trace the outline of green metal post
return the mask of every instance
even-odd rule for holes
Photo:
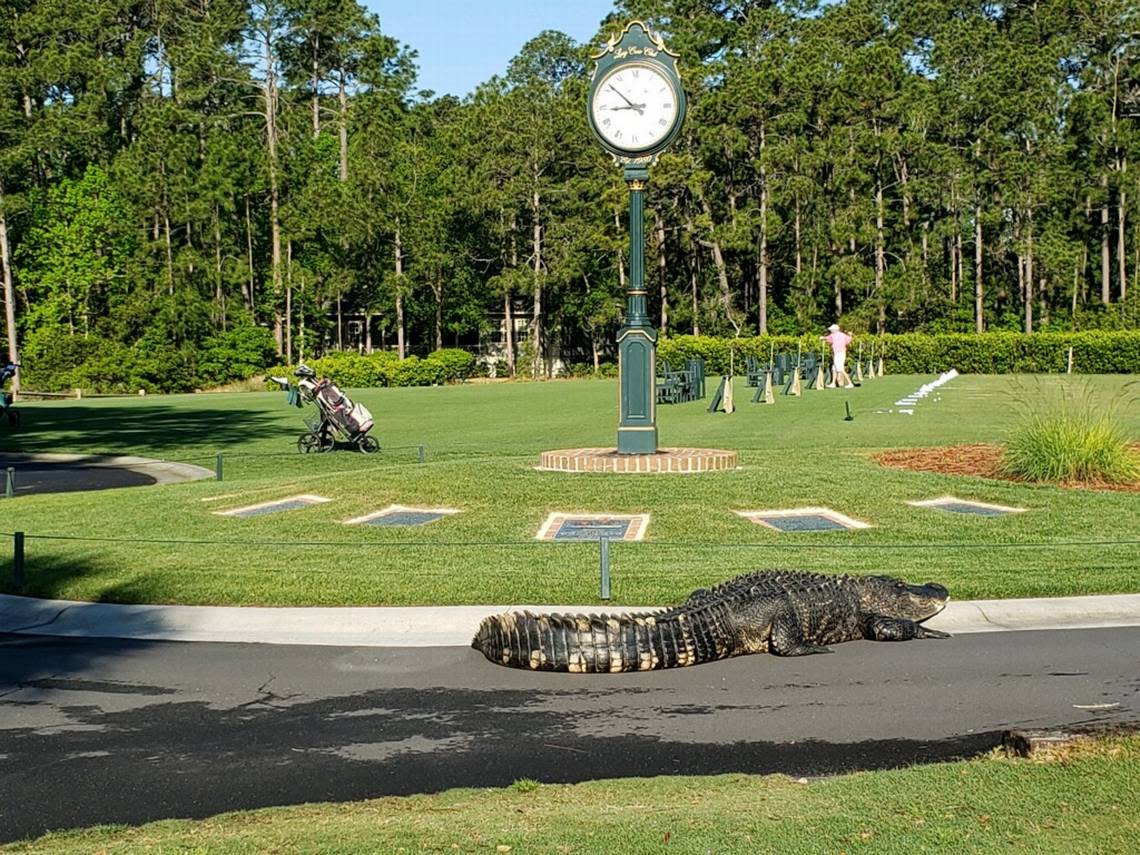
[[[8,467],[6,473],[6,485],[5,492],[6,498],[13,498],[15,490],[15,471],[14,467]]]
[[[418,450],[418,463],[421,464],[425,463],[426,459],[426,453],[425,446],[421,444],[417,446]]]
[[[600,556],[600,599],[605,600],[610,600],[610,569],[609,546],[609,538],[603,535],[599,538]]]
[[[216,481],[223,482],[224,466],[224,453],[219,451],[216,455],[216,465],[215,469]]]
[[[13,533],[14,543],[13,568],[14,582],[17,588],[22,588],[25,582],[24,559],[24,532],[18,531]]]
[[[617,336],[619,355],[620,413],[617,447],[618,454],[654,454],[657,450],[657,428],[655,422],[655,369],[657,332],[647,315],[647,294],[644,278],[644,193],[648,175],[648,167],[627,165],[623,174],[630,191],[630,248],[626,319]]]

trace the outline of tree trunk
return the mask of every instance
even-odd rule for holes
[[[886,296],[883,292],[885,277],[886,258],[885,254],[884,199],[882,184],[880,180],[876,185],[876,236],[875,259],[875,274],[874,285],[876,298],[879,304],[877,334],[882,335],[885,331],[885,318]]]
[[[758,261],[758,331],[760,335],[767,335],[768,292],[769,286],[767,215],[768,211],[768,196],[766,176],[766,167],[763,161],[763,154],[765,146],[765,132],[762,124],[760,132],[761,163],[760,168],[760,212]]]
[[[304,362],[306,340],[305,335],[305,310],[304,296],[305,286],[304,273],[302,269],[300,280],[300,293],[301,297],[299,315],[298,357],[299,362]]]
[[[959,292],[958,272],[960,268],[957,257],[958,247],[953,237],[949,237],[948,241],[950,268],[950,302],[957,303]],[[956,210],[953,211],[953,221],[957,231],[959,228],[959,223],[958,214]]]
[[[8,359],[10,363],[19,364],[18,338],[16,322],[15,294],[11,260],[11,250],[7,227],[3,188],[0,184],[0,268],[2,272]],[[11,380],[11,388],[14,393],[20,390],[20,373],[18,368]]]
[[[213,226],[215,250],[215,299],[217,303],[221,324],[221,328],[224,332],[227,327],[226,306],[222,270],[222,255],[220,225],[220,217],[216,204],[213,209]]]
[[[442,317],[443,295],[443,284],[441,280],[435,279],[432,284],[432,289],[434,301],[434,349],[439,350],[443,347],[442,336]]]
[[[343,326],[342,303],[342,296],[339,292],[336,297],[336,323],[337,349],[343,351],[344,347],[343,342]]]
[[[374,350],[372,338],[372,325],[373,312],[365,312],[365,341],[364,345],[366,354],[372,354]]]
[[[1028,216],[1028,231],[1026,249],[1024,260],[1024,297],[1025,301],[1024,312],[1024,331],[1027,335],[1033,332],[1033,284],[1034,280],[1033,269],[1033,246],[1031,211]]]
[[[616,263],[619,276],[619,287],[624,294],[626,288],[626,278],[624,262],[626,257],[623,251],[620,247],[616,253]],[[613,210],[616,234],[623,234],[620,219],[620,211],[616,206]]]
[[[975,209],[975,327],[977,333],[982,333],[984,329],[984,314],[983,263],[983,232],[981,208],[979,204]]]
[[[924,220],[922,224],[921,241],[921,247],[923,270],[924,282],[927,275],[929,267],[929,220]]]
[[[662,335],[667,335],[668,331],[669,313],[667,283],[667,270],[666,235],[664,221],[660,214],[655,212],[656,237],[657,241],[658,263],[660,278],[660,331]]]
[[[802,246],[801,239],[802,217],[800,200],[797,193],[794,202],[794,229],[795,271],[798,276],[802,271]]]
[[[1102,178],[1101,184],[1105,192],[1105,199],[1101,208],[1102,257],[1101,262],[1102,273],[1101,294],[1102,302],[1107,305],[1111,302],[1111,267],[1109,227],[1108,177],[1106,173]]]
[[[311,99],[312,131],[313,138],[319,137],[320,129],[319,85],[320,81],[319,64],[318,60],[320,48],[320,41],[319,34],[315,34],[311,62],[311,79],[312,95]]]
[[[291,361],[293,350],[292,343],[292,242],[288,240],[286,246],[287,261],[286,268],[285,313],[285,352],[286,364]]]
[[[348,182],[348,147],[347,114],[348,105],[346,83],[344,70],[341,69],[338,82],[338,100],[340,109],[338,119],[339,145],[339,178],[341,182]]]
[[[272,271],[272,290],[274,306],[274,338],[278,356],[283,355],[282,317],[279,304],[282,286],[281,267],[281,229],[279,211],[279,199],[277,147],[278,135],[276,122],[278,93],[272,29],[271,23],[267,23],[263,43],[263,59],[265,70],[265,79],[262,92],[266,130],[267,167],[270,199]]]
[[[254,309],[255,277],[251,219],[248,194],[245,199],[245,214],[247,237],[247,250],[248,272],[249,276],[248,287],[243,283],[243,299],[252,319],[256,324],[256,317]]]
[[[1078,306],[1078,296],[1081,270],[1087,257],[1087,247],[1082,253],[1082,260],[1074,265],[1074,270],[1073,285],[1071,297],[1071,316],[1074,320],[1072,329],[1076,329],[1075,319]]]
[[[1119,290],[1119,299],[1123,303],[1127,294],[1126,243],[1126,192],[1123,185],[1123,174],[1126,167],[1126,162],[1122,160],[1121,171],[1121,186],[1118,196],[1118,236],[1117,246],[1118,262]]]
[[[171,228],[168,214],[164,211],[163,216],[167,279],[167,292],[170,297],[174,294],[173,259]]]
[[[514,377],[516,372],[514,337],[514,320],[512,310],[512,295],[508,289],[504,294],[505,341],[507,363],[509,376]]]
[[[699,292],[698,259],[696,248],[695,226],[691,214],[687,212],[685,224],[686,232],[689,236],[690,248],[688,259],[692,315],[692,335],[700,336],[699,317]]]
[[[955,254],[957,269],[956,277],[959,284],[959,293],[955,299],[955,303],[964,291],[965,286],[964,271],[964,259],[963,242],[961,230],[959,221],[959,227],[956,232],[955,237]]]
[[[395,305],[397,329],[397,353],[400,360],[405,359],[406,354],[404,309],[402,247],[400,230],[397,226],[394,237],[395,289]]]
[[[702,245],[709,249],[716,268],[722,304],[726,318],[733,327],[735,333],[738,337],[742,329],[733,314],[731,289],[727,272],[727,265],[719,241],[712,239],[700,241]],[[710,223],[714,222],[711,208],[707,200],[702,196],[700,200],[704,212]]]
[[[532,373],[537,377],[542,369],[544,352],[543,343],[542,312],[543,289],[542,284],[542,237],[541,214],[541,196],[537,188],[532,193],[533,225],[533,310],[531,328],[531,335],[534,348],[535,363],[532,367]],[[535,178],[537,184],[537,174]]]
[[[506,328],[505,332],[508,370],[511,377],[515,376],[517,371],[515,337],[515,329],[512,302],[513,293],[508,285],[504,295],[504,313]],[[513,212],[510,219],[509,242],[509,260],[511,271],[517,270],[519,263],[517,235],[518,225],[517,215]]]

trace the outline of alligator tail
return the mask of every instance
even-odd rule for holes
[[[670,612],[611,615],[571,615],[513,612],[484,618],[472,642],[472,647],[480,651],[491,661],[505,666],[528,669],[580,673],[612,673],[680,667],[732,656],[736,651],[735,635],[723,606]]]

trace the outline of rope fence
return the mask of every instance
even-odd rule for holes
[[[10,538],[12,546],[12,582],[17,592],[27,586],[27,555],[29,542],[55,542],[96,544],[101,546],[224,547],[228,549],[284,549],[391,550],[506,549],[549,550],[572,545],[580,548],[596,543],[600,599],[609,600],[613,576],[612,547],[618,544],[624,550],[643,550],[660,548],[666,550],[765,551],[782,553],[857,552],[942,552],[992,550],[1049,550],[1066,549],[1089,550],[1117,547],[1140,547],[1140,539],[1090,540],[1065,540],[985,543],[937,542],[864,544],[850,543],[825,544],[760,542],[710,543],[690,541],[616,541],[604,536],[597,539],[549,540],[302,540],[159,538],[129,538],[106,536],[55,534],[40,534],[15,531],[0,533],[0,537]],[[622,573],[625,579],[646,579],[650,574],[633,570]],[[229,565],[195,569],[214,570],[233,572]],[[444,562],[439,566],[446,575],[455,571]],[[320,573],[322,569],[305,569],[306,574]]]

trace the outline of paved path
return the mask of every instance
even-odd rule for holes
[[[43,453],[39,454],[0,454],[0,478],[6,479],[9,467],[13,470],[16,497],[30,494],[100,490],[180,482],[215,477],[214,471],[201,466],[134,456],[117,456]]]
[[[0,839],[16,839],[55,827],[207,816],[229,809],[434,791],[455,786],[501,786],[523,777],[557,783],[609,777],[778,771],[798,776],[904,765],[971,754],[992,749],[1005,729],[1140,719],[1140,628],[965,634],[952,639],[899,644],[851,643],[836,646],[834,655],[785,659],[756,655],[670,671],[619,675],[568,675],[526,672],[494,666],[468,647],[382,648],[155,642],[0,635]]]

